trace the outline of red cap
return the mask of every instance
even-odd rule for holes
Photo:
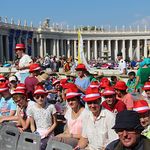
[[[86,90],[86,94],[83,98],[83,99],[85,102],[97,100],[99,98],[101,98],[101,96],[98,88],[94,88],[88,87]]]
[[[99,88],[100,86],[98,81],[92,81],[89,86],[92,88]]]
[[[0,73],[0,82],[2,80],[6,80],[4,75],[1,75]]]
[[[16,44],[15,50],[18,50],[25,49],[25,44],[19,43],[21,44]]]
[[[34,95],[37,94],[47,94],[47,93],[44,88],[43,86],[39,85],[35,88]]]
[[[66,97],[64,98],[69,99],[77,96],[81,96],[81,93],[79,93],[77,88],[70,88],[66,90]]]
[[[112,87],[106,87],[103,92],[102,95],[104,96],[111,95],[115,95],[116,94],[114,88]]]
[[[66,89],[73,88],[77,88],[77,86],[73,83],[68,83],[64,84],[63,88]]]
[[[24,83],[21,83],[17,84],[16,90],[26,90],[25,84]]]
[[[58,83],[60,83],[60,80],[54,78],[52,84],[53,86]]]
[[[139,101],[134,101],[134,105],[133,110],[139,112],[137,113],[142,113],[146,112],[150,110],[150,108],[148,104],[145,100],[137,100]]]
[[[32,72],[36,71],[41,69],[40,65],[36,63],[32,64],[31,64],[29,68],[29,71]]]
[[[22,94],[26,96],[27,96],[25,92],[25,90],[15,89],[12,93],[12,95],[18,94]]]
[[[68,79],[66,78],[62,79],[60,81],[60,87],[61,85],[64,89],[64,86],[67,82]]]
[[[78,70],[82,70],[86,71],[87,70],[84,64],[78,64],[76,68],[75,68],[78,72]]]
[[[123,81],[117,81],[117,82],[114,87],[115,89],[122,90],[126,90],[127,88],[127,86],[125,82]]]
[[[143,90],[150,90],[150,82],[146,82],[144,85]]]
[[[8,83],[5,82],[1,82],[0,85],[0,93],[8,90]]]

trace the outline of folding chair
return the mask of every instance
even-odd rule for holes
[[[19,135],[20,134],[18,129],[16,127],[8,125],[5,125],[5,127],[4,125],[0,131],[0,150],[16,150],[18,141]]]
[[[18,145],[17,150],[40,150],[40,146],[41,140],[40,136],[32,133],[27,132],[23,132],[20,136],[19,140],[18,141]]]
[[[73,147],[67,144],[53,140],[50,139],[47,144],[47,146],[46,150],[56,150],[54,149],[61,150],[73,150]]]

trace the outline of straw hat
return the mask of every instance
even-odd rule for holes
[[[42,73],[44,74],[37,76],[37,78],[39,82],[46,81],[49,77],[50,76],[46,73]]]

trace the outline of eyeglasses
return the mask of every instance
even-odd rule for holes
[[[35,98],[38,99],[41,97],[41,98],[45,98],[45,95],[35,95]]]
[[[115,130],[118,135],[122,135],[125,131],[127,134],[135,134],[137,132],[133,129],[117,129]]]
[[[88,105],[95,104],[99,104],[100,102],[96,100],[95,101],[91,101],[87,102]]]

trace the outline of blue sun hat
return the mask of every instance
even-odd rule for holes
[[[150,67],[150,58],[146,58],[140,63],[140,67],[144,67],[142,66],[146,65],[149,67]]]

